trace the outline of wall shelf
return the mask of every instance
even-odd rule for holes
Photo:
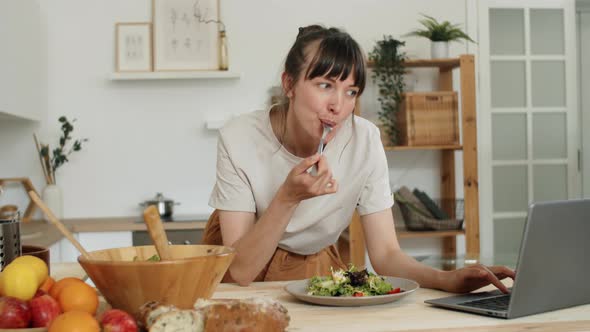
[[[403,62],[404,66],[410,68],[424,68],[431,67],[429,68],[451,69],[460,67],[460,58],[449,58],[447,59],[409,59]],[[373,62],[368,62],[369,68],[373,67]]]
[[[385,151],[404,151],[425,150],[462,150],[462,145],[429,145],[427,146],[384,146]]]
[[[453,237],[459,235],[464,235],[466,231],[460,230],[438,231],[402,231],[397,231],[397,238],[436,238]]]
[[[160,80],[183,79],[237,79],[241,78],[241,73],[232,71],[220,71],[213,70],[209,71],[169,71],[147,72],[115,72],[110,74],[109,79],[112,80]]]

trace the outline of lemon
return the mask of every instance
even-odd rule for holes
[[[5,296],[11,296],[26,301],[31,300],[38,289],[38,276],[36,271],[31,266],[23,264],[10,264],[3,270],[0,288],[2,289]]]
[[[45,262],[41,259],[37,257],[28,255],[24,255],[16,258],[8,265],[17,265],[22,264],[31,267],[35,272],[37,277],[38,283],[38,287],[45,281],[48,276],[48,268]]]

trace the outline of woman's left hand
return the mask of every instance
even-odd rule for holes
[[[516,275],[514,271],[504,266],[485,266],[480,264],[476,264],[470,266],[445,273],[446,274],[445,279],[443,282],[443,288],[445,291],[457,293],[467,293],[485,286],[492,284],[504,293],[509,293],[508,289],[500,280],[504,279],[508,277],[514,279]]]

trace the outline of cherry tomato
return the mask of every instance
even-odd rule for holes
[[[356,292],[352,295],[355,297],[363,297],[364,295],[364,293],[360,292]]]
[[[393,289],[388,292],[387,294],[393,294],[400,293],[401,291],[401,290],[398,286],[398,288]]]

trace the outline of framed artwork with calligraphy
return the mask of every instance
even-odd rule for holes
[[[141,72],[152,71],[152,48],[151,23],[147,22],[139,23],[116,23],[116,72]]]
[[[210,70],[217,70],[219,66],[219,5],[218,0],[153,0],[152,12],[153,20],[154,54],[154,71]]]

